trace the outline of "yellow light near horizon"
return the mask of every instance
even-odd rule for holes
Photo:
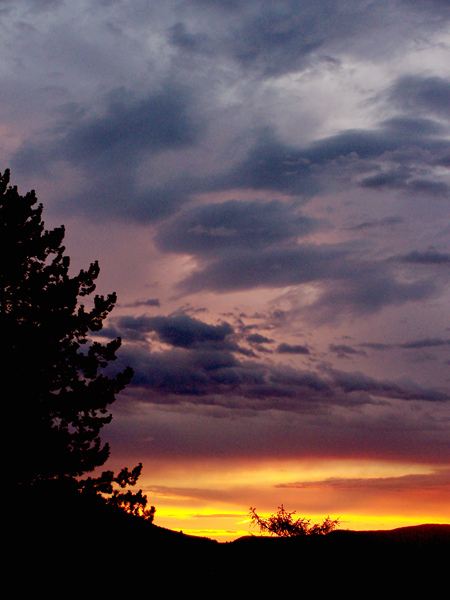
[[[248,516],[249,506],[255,506],[260,516],[265,517],[276,512],[282,502],[287,510],[296,510],[299,517],[310,519],[312,523],[320,522],[328,515],[340,519],[340,528],[357,530],[372,529],[389,529],[426,523],[449,523],[450,490],[445,476],[446,468],[442,467],[444,478],[435,480],[440,484],[420,487],[420,477],[437,473],[440,469],[434,465],[362,460],[316,460],[220,461],[186,461],[161,465],[151,471],[146,482],[151,483],[145,491],[156,508],[155,524],[194,535],[209,537],[221,541],[229,541],[245,535],[259,534],[258,529],[252,528]],[[417,485],[409,477],[402,488],[403,476],[418,476]]]
[[[192,515],[183,516],[169,513],[156,524],[177,531],[181,531],[185,534],[214,539],[218,541],[231,541],[240,537],[251,535],[260,535],[259,530],[250,527],[250,523],[240,522],[231,523],[229,528],[220,527],[218,521],[216,527],[200,525],[196,528],[192,522]],[[344,530],[348,529],[357,531],[368,530],[387,530],[430,523],[449,524],[444,520],[438,520],[425,514],[412,517],[403,515],[343,514],[340,518],[340,524],[338,528]],[[323,519],[323,515],[318,516],[310,515],[311,522],[319,522]]]

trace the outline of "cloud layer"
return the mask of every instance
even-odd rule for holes
[[[131,364],[136,372],[132,384],[115,406],[117,427],[110,433],[122,456],[140,452],[171,458],[254,460],[339,459],[449,465],[450,329],[449,309],[450,221],[450,153],[449,2],[436,0],[318,1],[203,0],[166,2],[82,0],[73,4],[56,0],[5,0],[1,3],[0,156],[22,194],[34,187],[44,206],[48,228],[66,223],[68,251],[75,266],[99,258],[106,293],[116,289],[120,301],[100,334],[109,339],[121,336],[123,344],[115,369]],[[429,481],[409,473],[368,479],[365,486],[381,489],[405,489]],[[359,478],[324,476],[321,489],[357,490]],[[309,486],[307,477],[291,484],[299,494]],[[159,489],[180,488],[162,481]]]

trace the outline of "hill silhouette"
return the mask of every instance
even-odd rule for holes
[[[237,588],[262,594],[288,589],[291,581],[300,587],[331,592],[342,586],[356,590],[388,588],[402,593],[420,588],[428,594],[446,573],[450,546],[450,525],[428,524],[385,531],[356,531],[338,530],[327,535],[290,538],[275,538],[250,535],[223,544],[207,538],[191,536],[160,527],[104,503],[99,496],[84,497],[59,490],[51,497],[35,492],[16,506],[8,548],[13,572],[26,574],[33,592],[66,589],[72,585],[86,587],[90,596],[110,594],[114,597],[131,591],[144,590],[151,594],[157,589],[187,591],[191,587],[217,591],[215,597],[233,596]]]

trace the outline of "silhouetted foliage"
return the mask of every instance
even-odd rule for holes
[[[99,271],[98,262],[93,263],[73,277],[69,276],[70,258],[64,255],[64,226],[46,232],[42,218],[42,204],[38,205],[34,190],[21,197],[16,187],[8,186],[10,173],[7,169],[0,177],[0,327],[3,353],[2,370],[3,397],[11,416],[7,423],[17,428],[9,449],[8,460],[12,468],[12,482],[23,487],[50,481],[76,480],[78,489],[98,492],[109,481],[113,502],[134,513],[147,505],[142,493],[133,499],[131,492],[120,495],[112,490],[113,481],[122,488],[129,484],[134,485],[141,471],[141,464],[130,472],[124,468],[116,478],[110,470],[102,474],[96,490],[92,478],[90,484],[78,482],[76,478],[104,464],[109,454],[109,444],[102,445],[99,434],[102,427],[112,420],[107,408],[115,399],[115,395],[130,382],[133,372],[129,367],[113,378],[99,372],[116,358],[116,352],[121,344],[120,338],[105,344],[90,339],[88,335],[100,331],[104,321],[116,302],[115,294],[94,297],[89,310],[77,300],[93,294]]]
[[[118,484],[122,490],[128,485],[131,486],[135,485],[142,471],[142,463],[140,463],[130,472],[126,467],[120,471],[116,477],[112,471],[105,471],[97,478],[88,478],[79,482],[79,489],[83,491],[99,494],[106,498],[107,505],[115,506],[129,513],[143,518],[152,524],[156,510],[154,506],[147,508],[148,501],[146,496],[140,491],[134,493],[129,490],[125,492],[115,489],[113,484]]]
[[[294,520],[293,516],[297,511],[290,512],[285,510],[283,504],[278,509],[277,513],[272,515],[266,519],[261,518],[256,512],[255,508],[250,507],[249,515],[252,521],[251,525],[259,528],[261,533],[266,532],[279,537],[289,537],[309,535],[323,535],[335,530],[339,523],[339,519],[333,520],[328,516],[322,523],[311,525],[311,520],[304,518],[299,518]]]

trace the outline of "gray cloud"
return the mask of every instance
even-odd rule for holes
[[[140,301],[138,300],[131,303],[123,304],[118,304],[118,306],[129,308],[135,308],[145,306],[151,306],[160,307],[160,303],[159,299],[148,299],[146,300],[142,300]]]
[[[400,116],[402,117],[397,116],[384,121],[380,123],[380,126],[388,132],[395,134],[396,133],[401,136],[403,140],[410,138],[435,136],[444,135],[449,132],[449,127],[437,121],[427,118]]]
[[[348,373],[335,370],[331,370],[330,374],[333,378],[335,382],[344,392],[349,393],[353,391],[364,391],[370,394],[377,396],[407,400],[420,400],[434,402],[447,402],[450,398],[447,392],[437,389],[424,389],[412,382],[406,383],[397,383],[390,381],[383,381],[377,380],[359,372],[352,373]]]
[[[389,92],[390,100],[401,109],[412,112],[424,113],[428,115],[433,114],[442,117],[450,118],[450,81],[443,78],[434,76],[428,77],[414,75],[400,76]]]
[[[394,344],[372,343],[366,343],[358,344],[362,347],[365,347],[377,351],[385,351],[397,348],[404,349],[411,349],[434,348],[450,346],[450,339],[436,338],[426,338],[428,339],[414,340],[409,342]]]
[[[53,164],[62,162],[78,169],[81,175],[89,179],[90,192],[76,192],[66,202],[66,210],[70,208],[72,212],[84,211],[96,215],[152,220],[172,213],[182,198],[186,199],[186,188],[182,193],[175,183],[165,188],[154,188],[146,192],[139,189],[137,183],[138,169],[144,159],[167,150],[175,150],[193,145],[199,134],[200,123],[193,120],[189,113],[190,100],[183,90],[169,87],[160,92],[150,93],[147,97],[139,98],[123,89],[117,89],[110,93],[95,115],[86,116],[85,111],[79,110],[76,117],[61,121],[54,129],[33,137],[21,145],[12,158],[11,163],[13,169],[28,176],[49,173]]]
[[[257,411],[274,410],[314,413],[332,406],[354,407],[367,404],[380,404],[380,399],[437,403],[449,402],[450,396],[445,390],[421,387],[413,382],[402,383],[372,378],[358,372],[352,373],[330,370],[321,374],[280,365],[269,365],[252,360],[238,360],[231,351],[217,347],[204,348],[192,344],[186,347],[179,345],[170,350],[160,352],[150,351],[145,347],[127,345],[122,351],[117,368],[126,363],[132,365],[135,371],[132,386],[147,393],[141,397],[150,403],[181,402],[198,402],[236,409],[249,409]]]
[[[223,346],[227,337],[233,333],[232,327],[226,322],[219,325],[210,325],[182,313],[166,316],[159,316],[151,317],[144,315],[139,317],[123,316],[111,321],[110,328],[104,330],[103,334],[112,337],[119,335],[125,339],[146,341],[148,333],[155,332],[160,341],[178,348],[187,348],[196,347],[207,344]]]
[[[177,215],[172,221],[161,227],[156,238],[159,248],[165,251],[199,255],[226,252],[236,249],[260,249],[278,243],[290,241],[309,234],[319,228],[319,222],[315,219],[303,215],[294,207],[276,200],[270,202],[229,200],[221,203],[200,206]]]
[[[292,345],[285,343],[280,343],[277,348],[277,353],[284,354],[311,354],[307,346],[299,345]]]
[[[349,227],[348,229],[357,231],[367,229],[390,226],[400,224],[404,222],[403,218],[399,216],[391,216],[393,217],[388,217],[381,219],[377,219],[369,221],[365,221],[356,225]]]
[[[384,351],[391,350],[394,346],[395,345],[380,343],[362,343],[361,346],[364,347],[377,351]]]
[[[243,352],[233,339],[233,330],[229,324],[210,325],[183,314],[175,314],[165,317],[119,317],[113,321],[113,328],[104,333],[112,337],[119,335],[130,342],[123,347],[114,369],[119,369],[126,363],[131,365],[136,373],[131,386],[148,392],[147,400],[152,403],[193,401],[216,405],[239,409],[264,410],[273,409],[285,411],[315,412],[327,406],[344,406],[349,407],[380,402],[380,398],[387,400],[418,401],[443,403],[450,400],[450,394],[443,389],[425,388],[409,380],[400,382],[376,379],[359,372],[350,373],[328,368],[317,373],[279,364],[266,363],[251,359],[237,358]],[[170,346],[168,350],[157,350],[147,339],[147,333],[155,333],[159,340]],[[309,354],[306,346],[287,346],[280,353]],[[356,355],[361,352],[346,346],[334,346],[330,351]],[[422,345],[428,346],[439,345],[440,340],[423,340]],[[417,342],[404,347],[418,346]]]
[[[53,9],[57,7],[63,3],[63,0],[23,0],[20,2],[33,12],[42,12]],[[16,3],[12,0],[2,0],[2,3],[7,6],[10,5],[12,6]]]
[[[343,276],[346,270],[351,274],[343,259],[349,257],[350,252],[345,246],[326,246],[302,245],[291,248],[272,248],[264,249],[258,253],[248,252],[233,253],[213,262],[202,270],[197,271],[179,284],[180,289],[186,292],[199,291],[203,289],[208,289],[220,292],[261,287],[281,287],[336,277],[340,270]]]
[[[435,339],[430,339],[418,340],[406,343],[401,344],[397,345],[401,348],[411,349],[418,348],[427,348],[441,346],[450,345],[450,339],[443,340],[445,339],[433,338]]]
[[[214,47],[211,38],[204,33],[196,34],[189,33],[186,26],[183,22],[178,22],[168,29],[168,42],[185,52],[194,52],[205,53],[214,51]]]
[[[287,145],[277,140],[270,131],[264,131],[241,163],[236,165],[226,174],[216,178],[213,187],[217,189],[234,189],[238,187],[284,192],[295,197],[300,196],[305,200],[325,190],[347,188],[351,180],[353,185],[371,188],[383,188],[404,189],[410,193],[431,193],[435,195],[447,195],[450,187],[444,182],[437,181],[433,171],[435,166],[446,159],[450,146],[446,133],[448,129],[431,120],[397,117],[380,123],[376,130],[346,130],[336,135],[317,140],[304,148]]]
[[[89,117],[82,117],[74,122],[60,124],[58,130],[54,132],[54,138],[44,142],[31,143],[21,148],[15,155],[13,167],[31,172],[44,161],[66,160],[75,165],[83,164],[94,169],[106,162],[121,160],[128,163],[137,158],[141,152],[156,152],[169,148],[175,148],[195,142],[197,130],[187,113],[186,97],[181,90],[165,90],[142,99],[135,99],[132,95],[121,88],[109,94],[101,115]]]
[[[264,344],[271,343],[274,341],[273,340],[261,335],[257,333],[252,334],[248,335],[246,339],[251,343],[258,344]]]
[[[349,311],[363,314],[376,312],[389,305],[397,305],[410,301],[418,301],[434,295],[437,291],[434,283],[429,280],[406,282],[397,279],[394,271],[389,269],[386,262],[360,261],[349,246],[339,245],[300,245],[290,248],[267,248],[257,253],[247,252],[233,253],[213,261],[193,273],[177,285],[182,293],[191,293],[203,290],[212,290],[219,293],[263,287],[272,288],[298,285],[314,282],[321,283],[322,293],[316,301],[304,312],[320,320],[332,320]]]
[[[329,351],[336,354],[340,358],[347,358],[351,355],[357,355],[366,356],[366,353],[364,351],[358,350],[350,346],[343,344],[329,344]]]
[[[407,263],[417,264],[432,265],[450,265],[450,253],[445,253],[439,252],[433,249],[425,251],[419,251],[415,250],[405,255],[400,256],[395,259]]]
[[[431,281],[424,280],[408,283],[398,280],[390,272],[383,272],[376,267],[372,271],[367,264],[368,271],[364,272],[361,264],[361,269],[355,269],[355,278],[350,281],[335,281],[326,286],[325,292],[305,312],[318,323],[337,320],[342,315],[356,315],[373,314],[389,306],[399,306],[408,302],[418,302],[434,296],[438,293],[438,287]]]
[[[450,147],[446,129],[440,122],[421,115],[400,115],[382,122],[373,130],[352,129],[311,142],[308,146],[286,144],[266,125],[244,156],[239,155],[225,168],[216,167],[220,175],[199,172],[194,175],[179,169],[164,183],[152,183],[143,187],[139,181],[139,171],[144,162],[164,152],[200,147],[208,122],[208,112],[197,109],[206,99],[193,94],[172,75],[161,90],[139,94],[117,87],[92,109],[73,102],[71,111],[59,115],[59,122],[24,141],[15,152],[11,161],[13,169],[19,173],[49,177],[55,166],[65,164],[76,169],[89,187],[75,192],[65,202],[64,211],[83,212],[95,216],[125,218],[141,222],[162,219],[174,214],[194,194],[243,188],[283,193],[304,201],[316,194],[335,189],[348,189],[349,185],[382,190],[390,188],[408,193],[448,197],[450,187],[434,173],[435,166],[447,164]],[[269,241],[312,233],[320,223],[274,201],[264,203],[258,212],[259,223],[249,223],[253,204],[230,201],[219,206],[211,205],[192,209],[179,216],[159,233],[159,244],[165,251],[198,250],[210,251],[219,244],[257,244],[266,234]],[[387,103],[408,110],[398,100],[403,83],[399,80],[387,94]],[[248,223],[248,236],[233,224],[240,218]],[[252,130],[247,138],[254,139],[256,133]],[[178,235],[183,228],[188,235]],[[223,224],[228,218],[229,226]]]
[[[264,77],[274,77],[302,70],[311,65],[318,56],[334,56],[344,46],[349,54],[377,55],[387,51],[394,52],[412,35],[417,25],[416,11],[438,13],[441,20],[434,19],[434,28],[440,27],[444,28],[448,14],[444,6],[437,3],[427,3],[428,7],[411,2],[405,11],[401,2],[387,0],[369,4],[358,0],[348,0],[337,3],[332,0],[323,0],[312,4],[304,0],[280,0],[276,5],[264,4],[252,0],[245,2],[196,2],[197,6],[204,9],[202,18],[220,19],[221,28],[216,30],[210,41],[210,51],[221,55],[227,60],[236,64],[244,71]],[[185,30],[170,31],[170,40],[184,52],[203,51],[203,46],[198,41],[198,37],[186,26]],[[198,27],[196,20],[190,20],[193,30]],[[383,34],[384,45],[380,43],[380,30]],[[426,20],[422,18],[422,27],[426,29]],[[213,14],[217,8],[221,14]]]

